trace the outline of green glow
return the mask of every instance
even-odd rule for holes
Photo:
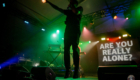
[[[57,30],[57,34],[59,34],[59,32],[61,31]]]
[[[140,15],[140,7],[139,5],[138,12]]]
[[[53,37],[56,37],[56,34],[53,34]]]
[[[82,13],[80,12],[82,11],[78,11],[78,14]]]

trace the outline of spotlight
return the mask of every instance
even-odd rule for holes
[[[40,30],[45,31],[45,29],[43,28]]]
[[[64,40],[64,38],[61,39]]]
[[[3,7],[5,7],[5,3],[3,3]]]
[[[46,0],[42,0],[43,3],[46,3]]]
[[[101,38],[101,40],[105,40],[107,38]]]
[[[127,14],[129,15],[125,15],[125,19],[127,20],[131,18],[131,14]]]
[[[107,41],[109,41],[109,38],[107,38]]]
[[[57,34],[59,34],[59,30],[57,30]]]
[[[115,14],[114,19],[117,19],[117,16]]]
[[[53,37],[56,37],[56,34],[53,34]]]
[[[112,14],[112,18],[117,19],[117,15],[118,14],[114,13]]]
[[[125,19],[127,20],[131,18],[131,12],[129,11],[125,11],[124,14]]]
[[[117,37],[120,39],[121,39],[121,36]]]
[[[130,18],[127,17],[124,19],[128,20]]]
[[[91,43],[91,41],[88,42]]]
[[[32,65],[36,67],[39,66],[39,63],[35,63],[36,64]]]
[[[127,37],[128,35],[127,34],[123,34],[123,37]]]
[[[84,27],[84,31],[86,28],[87,27]]]
[[[23,21],[27,24],[29,24],[29,22],[27,21]]]

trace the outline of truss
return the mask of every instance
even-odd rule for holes
[[[104,9],[94,12],[87,14],[82,16],[82,21],[86,21],[84,20],[88,21],[86,20],[94,22],[94,20],[106,17],[111,16],[112,16],[112,14],[116,13],[114,14],[122,13],[127,10],[128,10],[131,4],[134,0],[128,0],[126,1],[122,4],[120,4],[116,6]]]

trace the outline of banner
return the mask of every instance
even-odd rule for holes
[[[101,42],[97,44],[98,54],[99,66],[115,65],[133,65],[137,64],[136,61],[136,60],[140,59],[140,55],[139,44],[137,40],[135,39],[127,39],[123,40],[119,40],[114,42],[104,41]]]

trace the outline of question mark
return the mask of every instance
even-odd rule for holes
[[[129,58],[130,61],[132,61],[132,54],[129,54],[130,57]]]

